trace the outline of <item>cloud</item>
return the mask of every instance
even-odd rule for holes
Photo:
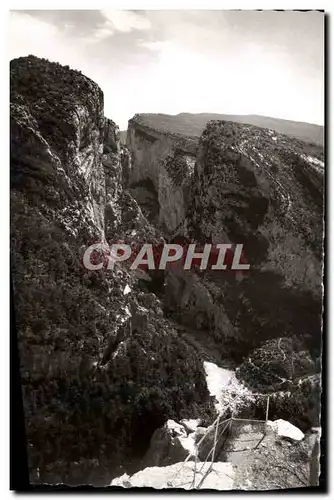
[[[133,11],[125,11],[107,9],[100,11],[106,22],[98,25],[88,40],[94,42],[103,40],[111,36],[116,32],[126,34],[135,31],[145,31],[151,29],[151,22],[143,15]]]
[[[12,11],[10,26],[10,58],[32,54],[65,64],[81,71],[100,85],[105,95],[105,114],[116,121],[123,129],[130,117],[137,112],[173,113],[184,112],[210,112],[240,114],[257,114],[318,123],[322,123],[324,114],[323,106],[324,92],[323,16],[314,13],[223,11],[123,11],[112,10],[94,11]]]
[[[55,46],[55,41],[59,34],[58,29],[53,25],[41,20],[34,18],[27,14],[19,12],[13,11],[10,13],[9,36],[9,46],[11,59],[12,58],[18,57],[30,54],[35,54],[41,57],[47,57],[47,53],[51,59]],[[48,47],[45,46],[45,40],[48,40]]]
[[[138,46],[139,46],[153,52],[159,52],[165,48],[168,44],[168,42],[166,41],[151,41],[139,40],[138,42]]]
[[[108,38],[114,34],[114,28],[112,24],[108,21],[105,22],[105,23],[93,31],[91,36],[87,37],[86,38],[86,42],[90,43],[94,43],[102,41]]]
[[[108,37],[113,35],[114,31],[108,27],[103,27],[98,29],[97,29],[93,35],[93,37],[97,39],[98,40],[103,40]]]
[[[124,10],[125,11],[105,9],[101,11],[102,15],[107,19],[116,30],[122,32],[126,33],[135,30],[149,30],[151,26],[150,21],[142,14],[138,14],[137,12]]]

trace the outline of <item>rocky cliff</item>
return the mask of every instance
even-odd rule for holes
[[[236,365],[241,364],[237,376],[254,391],[273,394],[272,407],[276,413],[303,427],[319,424],[320,386],[319,376],[322,324],[323,226],[324,153],[321,147],[264,128],[224,121],[213,121],[208,124],[198,143],[196,161],[188,168],[186,152],[179,152],[176,139],[171,153],[166,154],[161,162],[147,143],[146,154],[152,153],[151,162],[154,167],[158,185],[167,184],[166,195],[159,198],[159,219],[162,229],[169,228],[165,235],[174,240],[181,237],[183,242],[194,243],[203,248],[204,243],[243,244],[245,261],[251,266],[245,272],[185,270],[179,265],[166,271],[164,301],[166,311],[193,332],[191,336],[203,346],[215,345],[225,363],[233,359]],[[255,405],[247,403],[246,415],[252,412],[251,407],[263,407],[263,399],[261,395]],[[147,121],[144,115],[130,123],[132,128]],[[144,178],[148,172],[141,170],[141,162],[133,164]],[[170,141],[174,136],[166,132]]]
[[[240,359],[251,348],[267,338],[302,334],[310,340],[314,348],[319,350],[321,333],[323,236],[323,196],[324,158],[322,147],[271,130],[249,125],[222,121],[210,121],[197,144],[194,139],[184,137],[182,146],[179,135],[153,129],[146,115],[137,115],[129,122],[128,145],[133,157],[132,179],[150,180],[156,191],[158,217],[156,221],[169,239],[180,236],[185,237],[186,241],[201,244],[208,243],[243,244],[244,256],[251,269],[243,274],[232,272],[188,272],[176,267],[166,277],[166,307],[179,312],[181,320],[189,326],[208,331],[233,355]]]
[[[82,256],[86,246],[107,240],[140,241],[162,237],[161,233],[150,225],[137,203],[123,187],[127,182],[131,161],[128,150],[120,145],[118,128],[113,121],[104,117],[102,92],[96,84],[78,72],[49,61],[30,56],[11,61],[11,247],[15,310],[20,352],[21,374],[31,479],[38,482],[51,482],[109,484],[114,468],[123,462],[128,453],[131,457],[144,453],[152,433],[171,416],[186,417],[198,412],[209,417],[211,411],[203,366],[192,347],[179,337],[172,323],[164,317],[159,299],[148,290],[146,283],[125,269],[90,271],[82,265]]]
[[[191,184],[190,203],[185,217],[177,232],[195,243],[212,243],[243,244],[245,258],[250,268],[242,273],[212,271],[190,273],[182,270],[168,274],[166,293],[169,301],[175,296],[174,308],[178,308],[181,316],[193,326],[210,330],[233,354],[244,356],[249,348],[271,337],[298,335],[310,336],[319,350],[321,338],[323,229],[323,187],[324,167],[322,150],[311,144],[307,144],[269,130],[228,122],[210,122],[200,140],[196,164]]]
[[[146,125],[143,121],[141,115],[135,115],[129,122],[127,137],[127,145],[132,155],[132,168],[130,178],[130,184],[134,187],[149,181],[151,189],[156,198],[158,210],[157,222],[164,230],[166,234],[171,234],[177,228],[184,217],[187,204],[187,196],[190,185],[190,179],[193,173],[196,155],[197,143],[196,139],[178,134],[164,133]]]

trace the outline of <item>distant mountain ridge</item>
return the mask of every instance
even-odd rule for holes
[[[310,142],[322,146],[324,145],[324,127],[319,125],[302,122],[293,121],[263,116],[257,115],[234,115],[211,113],[201,113],[197,114],[187,113],[181,113],[176,115],[144,113],[139,115],[141,123],[159,130],[191,136],[200,136],[208,122],[212,120],[222,120],[258,126],[263,128],[275,130],[276,132],[295,137],[306,142]]]

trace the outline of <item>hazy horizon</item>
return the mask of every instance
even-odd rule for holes
[[[297,122],[306,123],[313,125],[324,126],[324,124],[321,124],[313,122],[307,122],[299,120],[294,120],[287,118],[283,118],[272,116],[261,114],[249,113],[241,115],[242,114],[230,113],[207,112],[200,112],[196,113],[187,111],[182,111],[175,113],[162,113],[158,111],[150,113],[148,113],[144,111],[144,112],[138,114],[157,114],[171,116],[175,116],[191,114],[202,115],[213,114],[231,116],[242,116],[246,117],[257,116],[264,118],[271,118],[289,121],[293,121]]]
[[[136,113],[157,113],[175,115],[182,113],[210,113],[240,115],[258,115],[323,125],[324,121],[324,14],[320,12],[268,11],[193,11],[189,10],[171,11],[89,10],[31,10],[27,11],[12,11],[10,17],[10,59],[33,54],[77,69],[100,85],[104,93],[105,115],[115,121],[122,130],[126,129],[128,120]]]

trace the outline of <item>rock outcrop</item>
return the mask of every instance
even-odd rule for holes
[[[18,192],[24,192],[32,203],[44,205],[44,210],[52,210],[57,222],[74,236],[103,238],[104,234],[105,180],[101,158],[103,143],[104,118],[103,111],[103,93],[93,81],[77,72],[53,63],[46,65],[40,60],[31,56],[12,61],[11,66],[11,185]],[[68,87],[68,92],[62,94],[64,86]],[[37,73],[45,70],[42,77]]]
[[[196,455],[195,440],[195,430],[189,429],[186,423],[183,425],[173,421],[174,420],[168,420],[163,427],[156,430],[152,436],[149,448],[143,460],[144,467],[153,467],[155,466],[162,467],[176,463],[185,460],[189,454]]]

